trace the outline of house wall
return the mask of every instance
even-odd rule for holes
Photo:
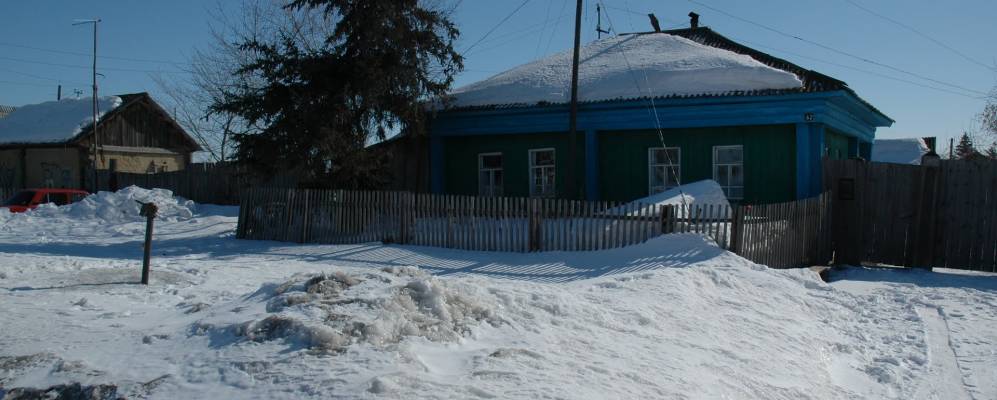
[[[713,179],[713,147],[724,145],[744,145],[745,194],[744,203],[769,203],[795,199],[796,162],[795,153],[795,127],[791,125],[762,126],[674,129],[663,130],[662,135],[666,147],[679,147],[681,151],[681,170],[680,179],[685,183],[706,179]],[[648,148],[661,147],[661,142],[656,131],[624,131],[620,132],[599,132],[599,192],[601,200],[628,201],[648,195]]]
[[[841,160],[856,156],[855,152],[850,148],[849,137],[833,129],[827,129],[825,136],[825,156],[831,159]]]
[[[529,149],[554,148],[556,169],[555,186],[558,196],[564,194],[564,179],[569,161],[570,142],[567,132],[561,133],[546,133],[503,135],[458,136],[444,138],[444,191],[451,194],[478,195],[478,155],[482,153],[503,153],[503,190],[505,196],[529,196]],[[577,138],[577,155],[574,159],[578,182],[584,182],[584,167],[582,154],[586,151],[584,133],[578,133]]]
[[[184,155],[180,154],[169,154],[147,153],[125,152],[103,151],[103,157],[98,157],[98,170],[110,169],[110,164],[112,160],[116,160],[116,171],[126,173],[137,173],[166,172],[184,170],[186,163],[186,159]]]
[[[19,188],[23,187],[22,159],[22,149],[6,149],[0,151],[0,188]]]
[[[666,147],[681,147],[681,178],[684,183],[713,178],[713,146],[728,145],[744,145],[745,169],[745,203],[767,203],[795,199],[795,127],[791,124],[765,126],[674,129],[663,130]],[[482,153],[503,153],[504,194],[508,196],[529,196],[529,149],[554,148],[556,156],[556,186],[559,195],[563,195],[570,142],[567,133],[538,133],[534,134],[458,136],[443,138],[444,160],[444,192],[449,194],[478,195],[478,155]],[[627,201],[648,196],[648,148],[662,147],[656,130],[640,130],[636,131],[603,131],[595,134],[597,152],[596,173],[599,200]],[[577,140],[577,156],[574,160],[579,182],[584,182],[584,158],[587,148],[585,134],[579,133]]]

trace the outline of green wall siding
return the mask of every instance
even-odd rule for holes
[[[681,180],[685,183],[712,178],[713,145],[744,145],[745,203],[767,203],[795,199],[796,171],[796,129],[794,125],[773,125],[768,126],[669,129],[662,131],[667,147],[681,147]],[[566,133],[536,133],[538,134],[453,136],[444,138],[444,192],[449,194],[478,195],[478,153],[503,153],[504,191],[505,196],[528,196],[528,150],[540,148],[555,148],[557,171],[556,184],[559,196],[563,195],[565,171],[567,166],[569,141]],[[648,195],[648,148],[661,146],[657,131],[598,132],[599,195],[601,200],[628,201]],[[583,155],[585,151],[584,134],[579,133],[575,163],[579,185],[584,181]]]
[[[772,126],[728,127],[663,130],[663,136],[666,147],[681,147],[681,181],[686,183],[713,178],[713,147],[723,145],[744,145],[745,190],[744,203],[765,203],[785,201],[795,198],[796,166],[795,125],[777,125]],[[659,136],[655,131],[627,131],[623,132],[600,132],[599,139],[600,198],[604,200],[628,201],[648,195],[647,148],[661,147]]]
[[[848,142],[848,137],[832,129],[827,129],[825,132],[825,147],[826,151],[825,156],[831,159],[845,159],[850,158]]]
[[[444,139],[444,193],[467,195],[478,195],[478,153],[503,153],[503,190],[505,196],[529,196],[529,149],[554,148],[556,169],[555,186],[559,197],[564,193],[565,170],[568,165],[570,142],[568,133],[548,133],[505,135],[480,135],[448,137]],[[584,167],[582,162],[585,149],[583,133],[577,133],[576,175],[580,186],[584,180]]]

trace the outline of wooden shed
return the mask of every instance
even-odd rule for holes
[[[100,98],[100,113],[97,128],[98,135],[94,134],[90,99],[67,99],[19,107],[0,121],[0,186],[10,188],[45,187],[74,188],[90,188],[93,183],[93,165],[99,170],[136,173],[148,173],[183,170],[191,163],[192,153],[201,150],[200,145],[164,110],[145,92]]]

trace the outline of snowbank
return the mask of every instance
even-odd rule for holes
[[[282,340],[291,346],[330,351],[341,351],[352,345],[363,343],[379,348],[395,344],[407,337],[421,337],[433,342],[455,342],[483,322],[498,324],[490,305],[470,294],[462,292],[460,285],[434,278],[425,271],[414,268],[386,268],[380,271],[352,274],[342,272],[298,275],[280,285],[265,284],[236,309],[243,311],[266,306],[258,319],[246,322],[228,323],[224,321],[241,318],[239,314],[214,316],[197,322],[191,331],[208,332],[220,326],[224,332],[255,342]]]
[[[922,138],[903,138],[901,139],[876,139],[872,148],[871,161],[880,162],[919,165],[922,156],[931,151]]]
[[[678,211],[682,217],[686,212],[685,208],[692,206],[705,206],[712,205],[723,208],[731,206],[718,183],[712,180],[704,180],[682,185],[657,194],[635,200],[622,206],[607,210],[605,214],[614,215],[657,215],[657,206],[674,205],[680,206]]]
[[[93,121],[92,101],[89,97],[85,99],[66,99],[22,106],[0,120],[0,143],[30,143],[61,142],[72,138]],[[122,101],[118,96],[108,96],[98,99],[99,117],[121,105]]]
[[[6,217],[6,219],[61,218],[77,220],[95,220],[105,223],[115,223],[145,220],[140,214],[141,205],[137,201],[155,203],[158,208],[157,219],[173,221],[190,219],[193,215],[196,207],[195,202],[173,196],[171,191],[164,189],[145,189],[135,186],[130,186],[115,192],[101,192],[87,196],[82,201],[62,206],[56,206],[50,203],[40,205],[34,210],[19,214],[12,214],[4,212],[0,219]]]
[[[579,74],[579,101],[592,101],[653,96],[712,94],[722,94],[734,91],[799,88],[803,84],[794,74],[767,66],[747,56],[703,45],[681,37],[663,33],[617,36],[593,42],[581,48]],[[533,104],[539,102],[564,103],[570,100],[570,73],[572,52],[564,51],[543,59],[504,72],[482,81],[453,90],[453,105],[457,107],[506,104]]]

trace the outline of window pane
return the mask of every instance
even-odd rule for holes
[[[728,172],[728,168],[725,166],[718,166],[715,168],[716,174],[715,172],[716,181],[722,186],[729,186]]]
[[[730,185],[735,186],[743,186],[744,177],[743,176],[743,165],[734,165],[730,167]]]
[[[741,163],[743,159],[741,146],[737,146],[735,147],[723,147],[717,148],[716,153],[716,163],[720,164]]]
[[[679,171],[678,168],[669,168],[667,176],[668,176],[668,180],[665,185],[669,188],[677,187],[679,182],[678,175]]]
[[[678,148],[671,148],[667,150],[667,154],[669,158],[670,162],[670,164],[677,165],[679,162],[680,157],[679,150]]]
[[[503,185],[503,171],[501,170],[497,170],[493,172],[494,176],[494,185],[498,187],[502,187]]]
[[[502,167],[502,155],[495,154],[497,155],[481,155],[481,167],[484,168],[494,169]]]
[[[679,152],[678,148],[674,148],[662,149],[652,149],[651,152],[650,162],[653,164],[664,164],[677,165],[679,161]]]
[[[652,167],[651,186],[665,186],[665,167]]]
[[[535,166],[554,165],[554,150],[545,150],[543,151],[538,151],[532,152],[532,165]]]

